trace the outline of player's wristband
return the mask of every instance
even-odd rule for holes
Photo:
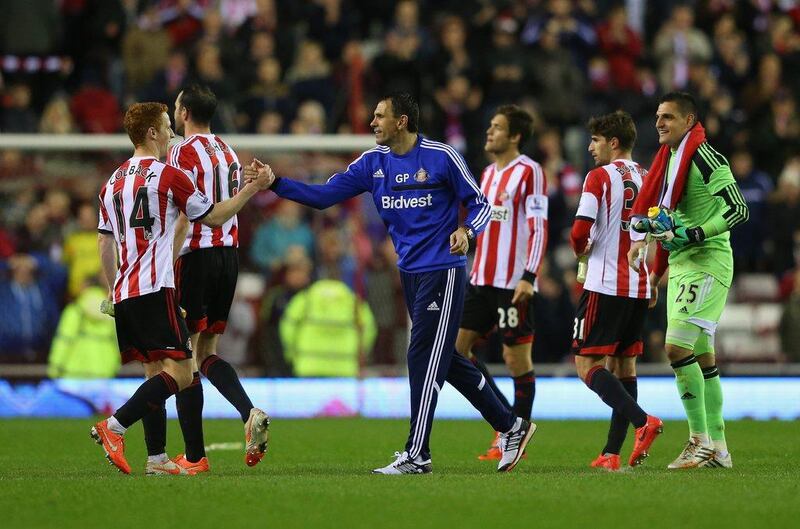
[[[692,228],[687,228],[685,232],[686,236],[690,243],[699,243],[704,241],[706,237],[704,230],[700,226]]]
[[[527,270],[526,269],[523,273],[523,274],[521,279],[526,281],[532,284],[534,284],[536,279],[536,274]]]
[[[277,176],[276,175],[274,180],[267,189],[270,190],[272,190],[277,184],[280,181],[281,177]]]

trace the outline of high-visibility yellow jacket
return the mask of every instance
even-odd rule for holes
[[[344,282],[326,279],[318,281],[296,295],[290,300],[279,324],[279,331],[286,359],[293,364],[295,375],[302,377],[354,377],[358,375],[361,360],[370,353],[376,337],[376,327],[373,315],[367,303],[360,300]]]
[[[105,291],[98,287],[89,287],[83,291],[77,299],[66,307],[62,314],[51,348],[48,364],[48,377],[53,378],[112,378],[117,374],[121,363],[113,318],[101,313],[99,309],[101,301],[106,297]]]

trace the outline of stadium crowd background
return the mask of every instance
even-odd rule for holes
[[[586,171],[591,168],[585,126],[588,117],[621,108],[633,114],[640,134],[633,158],[648,167],[657,146],[654,116],[658,95],[677,88],[697,95],[711,144],[728,157],[750,210],[750,221],[732,233],[738,284],[751,277],[749,293],[734,287],[735,296],[781,305],[780,320],[769,331],[781,336],[780,352],[768,360],[800,360],[800,118],[800,2],[788,0],[629,1],[553,0],[305,0],[4,0],[0,34],[0,133],[122,133],[122,114],[131,101],[154,100],[172,105],[180,88],[192,80],[209,85],[221,100],[212,130],[219,134],[365,134],[377,98],[386,91],[408,90],[421,101],[421,132],[461,150],[476,176],[488,162],[483,153],[484,131],[495,107],[508,101],[520,104],[535,115],[535,135],[524,151],[544,166],[550,199],[548,260],[540,274],[536,308],[535,363],[567,361],[576,298],[575,263],[566,241]],[[403,365],[407,322],[392,246],[368,196],[319,213],[264,193],[239,215],[242,270],[260,279],[235,305],[222,349],[235,364],[253,366],[260,375],[291,375],[277,336],[281,315],[292,296],[318,278],[340,278],[371,306],[378,332],[369,365]],[[0,363],[46,362],[61,312],[97,282],[96,195],[101,183],[125,156],[120,153],[42,153],[0,150]],[[267,155],[277,174],[321,183],[355,156],[306,153],[299,155]],[[646,360],[662,360],[664,306],[649,323]],[[489,360],[499,361],[489,341]],[[239,151],[245,162],[255,153]]]

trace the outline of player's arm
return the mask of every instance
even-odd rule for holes
[[[182,169],[191,179],[195,187],[197,181],[196,168],[200,163],[197,153],[193,148],[182,148],[181,144],[170,146],[167,156],[167,160],[170,165]],[[181,249],[190,228],[190,224],[188,218],[185,214],[180,213],[175,225],[175,235],[173,241],[173,263],[177,261]]]
[[[365,159],[363,155],[349,165],[347,169],[343,172],[332,175],[325,184],[308,184],[289,179],[274,176],[270,167],[255,159],[245,170],[246,180],[264,174],[271,178],[269,188],[279,196],[316,209],[324,209],[365,192],[371,190],[371,178],[365,169]]]
[[[452,187],[462,205],[466,208],[467,214],[463,225],[450,234],[450,254],[466,255],[469,247],[469,240],[473,239],[487,227],[491,214],[491,208],[462,156],[452,149],[446,151],[447,156],[448,172]]]
[[[210,227],[217,227],[221,226],[241,210],[244,205],[258,192],[267,189],[271,180],[266,173],[258,175],[248,183],[232,198],[213,204],[209,198],[196,188],[188,176],[181,170],[168,166],[171,179],[169,185],[173,193],[173,198],[180,211],[186,214],[190,222],[199,222]]]
[[[712,149],[704,147],[705,143],[698,150],[693,160],[702,174],[708,190],[722,206],[718,214],[699,226],[705,238],[713,237],[731,229],[736,226],[745,222],[749,219],[749,210],[726,160]]]
[[[109,216],[104,204],[103,199],[106,190],[105,185],[100,194],[99,200],[98,217],[98,249],[101,262],[101,266],[108,290],[110,300],[113,289],[118,268],[116,250],[116,242],[113,233],[113,227]]]
[[[749,219],[749,210],[736,182],[726,159],[705,143],[699,147],[692,160],[700,173],[708,191],[721,206],[713,216],[700,225],[688,227],[678,225],[674,230],[674,238],[662,244],[666,249],[671,251],[693,243],[701,243],[706,239],[728,231],[737,225],[744,223]]]
[[[534,294],[534,283],[546,251],[548,240],[548,198],[546,192],[546,180],[540,167],[536,166],[530,170],[527,176],[524,212],[529,230],[527,245],[528,249],[528,255],[523,276],[515,288],[511,303],[526,303]]]
[[[180,213],[175,226],[175,235],[173,241],[173,264],[177,261],[184,242],[188,233],[190,224],[188,218],[184,213]]]
[[[600,174],[594,171],[590,171],[587,175],[584,182],[583,189],[575,219],[570,234],[570,244],[577,258],[588,254],[591,249],[591,230],[594,225],[603,195],[603,189]]]
[[[116,244],[113,234],[105,232],[98,232],[98,247],[103,275],[106,280],[109,292],[109,296],[114,287],[115,279],[117,271]]]

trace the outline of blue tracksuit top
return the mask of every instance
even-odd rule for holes
[[[364,192],[371,192],[378,211],[392,239],[398,258],[398,266],[403,272],[416,273],[465,266],[467,257],[450,254],[449,236],[459,225],[459,203],[463,204],[468,212],[465,223],[477,235],[485,228],[490,217],[490,207],[461,155],[450,146],[418,136],[416,144],[407,154],[394,155],[387,146],[378,146],[363,153],[343,172],[334,174],[324,185],[311,185],[287,179],[278,179],[271,189],[279,196],[319,209],[323,209]]]

